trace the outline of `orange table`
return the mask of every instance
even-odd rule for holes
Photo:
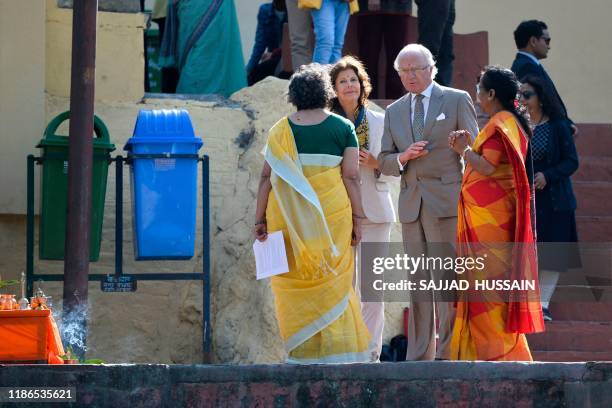
[[[0,361],[9,362],[22,362],[45,361],[49,364],[63,364],[63,360],[59,357],[65,354],[57,326],[49,310],[15,310],[13,311],[0,311]]]

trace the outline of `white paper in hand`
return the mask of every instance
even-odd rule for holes
[[[268,234],[266,241],[262,242],[256,240],[253,245],[256,264],[256,279],[258,280],[285,273],[289,271],[288,263],[286,253],[282,231],[278,231]]]

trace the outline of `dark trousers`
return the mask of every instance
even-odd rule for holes
[[[455,0],[415,0],[418,7],[418,19],[419,43],[427,47],[432,53],[437,63],[438,73],[435,81],[442,85],[450,86],[452,81],[453,62],[454,58],[453,49],[453,27],[455,20]]]
[[[269,76],[275,76],[275,72],[281,58],[281,54],[279,52],[277,55],[273,56],[267,60],[262,62],[255,66],[251,72],[247,75],[248,86],[251,86]]]
[[[396,99],[404,95],[405,91],[398,74],[393,67],[394,59],[406,43],[408,31],[409,15],[394,15],[376,14],[374,15],[359,15],[358,26],[359,55],[365,65],[370,77],[373,89],[372,98],[381,98],[382,93],[378,83],[379,68],[378,66],[379,56],[382,49],[382,43],[384,38],[386,61],[385,99]]]
[[[178,84],[179,78],[179,73],[177,68],[171,67],[162,67],[161,70],[161,93],[175,93]],[[152,19],[157,23],[159,27],[159,31],[160,45],[163,40],[165,25],[166,18],[160,18],[158,19]]]

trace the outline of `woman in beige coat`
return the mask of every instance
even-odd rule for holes
[[[389,181],[397,181],[396,177],[381,175],[378,162],[376,158],[380,151],[384,124],[384,114],[368,109],[368,97],[371,90],[370,80],[362,63],[352,56],[345,56],[331,68],[330,75],[336,96],[332,101],[332,111],[346,117],[354,124],[358,138],[360,151],[359,163],[360,169],[362,205],[366,218],[362,222],[362,241],[368,250],[368,256],[387,256],[387,245],[367,245],[373,242],[389,244],[392,223],[397,220],[390,193]],[[382,293],[378,293],[375,299],[371,299],[371,290],[367,296],[363,296],[364,290],[361,295],[363,317],[372,336],[371,351],[371,361],[378,361],[381,352],[384,321],[384,303],[382,299]],[[358,271],[355,283],[372,281],[372,271],[360,266],[362,255],[362,244],[358,248]]]

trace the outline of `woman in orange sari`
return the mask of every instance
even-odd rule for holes
[[[457,250],[461,257],[486,256],[485,268],[481,271],[474,271],[467,278],[471,288],[460,294],[451,344],[451,360],[533,361],[524,333],[542,332],[544,328],[537,283],[537,264],[531,210],[532,196],[529,179],[530,157],[528,151],[530,132],[527,121],[517,110],[515,100],[520,85],[511,70],[499,67],[487,67],[478,84],[478,101],[490,120],[471,144],[471,135],[465,131],[452,132],[449,138],[449,146],[462,156],[466,165],[458,207]],[[530,282],[534,287],[530,290],[513,290],[501,292],[479,290],[474,283],[485,279],[489,281]]]

